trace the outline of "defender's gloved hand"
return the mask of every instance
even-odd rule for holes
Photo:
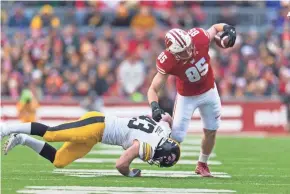
[[[165,114],[164,110],[161,109],[156,101],[153,101],[151,104],[152,113],[152,117],[155,121],[159,122],[161,120],[162,116],[162,114]]]

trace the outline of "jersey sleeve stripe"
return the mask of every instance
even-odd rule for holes
[[[145,153],[146,155],[146,143],[143,143],[143,154],[142,158],[144,161],[146,157]]]
[[[157,67],[157,71],[162,74],[166,74],[166,72],[162,69],[160,67],[156,66]]]
[[[145,154],[146,152],[145,161],[148,161],[150,158],[150,154],[151,156],[150,151],[151,153],[150,146],[150,145],[146,143],[146,150]]]

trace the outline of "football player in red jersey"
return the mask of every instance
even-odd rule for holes
[[[152,110],[152,117],[157,121],[161,119],[161,115],[165,112],[158,106],[158,92],[165,83],[169,75],[174,75],[176,79],[177,94],[174,108],[172,132],[172,138],[179,142],[183,141],[190,123],[191,118],[195,110],[198,108],[200,113],[203,124],[203,134],[200,156],[195,171],[198,174],[204,177],[212,177],[209,169],[207,163],[209,157],[215,144],[216,132],[220,125],[221,109],[221,104],[219,95],[215,84],[213,71],[210,65],[210,60],[209,51],[210,43],[214,38],[218,46],[225,48],[233,47],[236,39],[236,32],[234,27],[223,23],[213,25],[208,31],[201,28],[193,28],[188,31],[180,29],[172,29],[167,32],[165,38],[166,49],[158,56],[156,63],[158,72],[154,78],[148,92],[148,100]],[[216,36],[218,32],[223,32],[218,43]],[[222,41],[226,39],[228,41]]]

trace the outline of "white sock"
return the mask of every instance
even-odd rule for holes
[[[20,123],[18,124],[7,124],[8,130],[9,130],[9,134],[14,133],[18,133],[31,134],[31,123]]]
[[[22,145],[25,145],[29,147],[35,151],[35,152],[40,153],[43,148],[45,144],[45,142],[34,138],[28,135],[24,134],[19,134],[17,135],[21,135],[24,141]]]
[[[200,153],[199,160],[198,161],[203,163],[207,163],[208,159],[209,159],[210,155],[207,155]]]

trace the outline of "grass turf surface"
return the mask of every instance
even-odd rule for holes
[[[121,176],[107,176],[88,178],[75,177],[52,173],[54,167],[47,161],[36,154],[28,148],[20,146],[11,151],[6,157],[2,155],[1,162],[2,162],[1,177],[2,184],[1,187],[2,194],[14,194],[18,190],[24,189],[27,186],[94,186],[135,187],[184,188],[227,189],[234,190],[240,193],[290,193],[290,137],[253,138],[219,137],[214,151],[217,157],[211,159],[221,161],[223,165],[214,165],[210,166],[211,171],[218,172],[227,172],[232,178],[202,178],[198,177],[182,178],[141,177],[139,178],[129,178]],[[193,171],[196,164],[188,165],[180,165],[167,169],[159,169],[154,166],[150,166],[145,163],[143,164],[132,164],[134,168],[153,170]],[[114,164],[104,164],[74,163],[65,168],[70,169],[115,169]],[[94,155],[95,158],[116,158],[116,156],[101,155],[103,156]],[[195,157],[185,157],[182,159],[198,159]],[[62,144],[54,144],[57,148]],[[98,148],[97,144],[94,148]],[[87,157],[92,157],[92,154]]]

